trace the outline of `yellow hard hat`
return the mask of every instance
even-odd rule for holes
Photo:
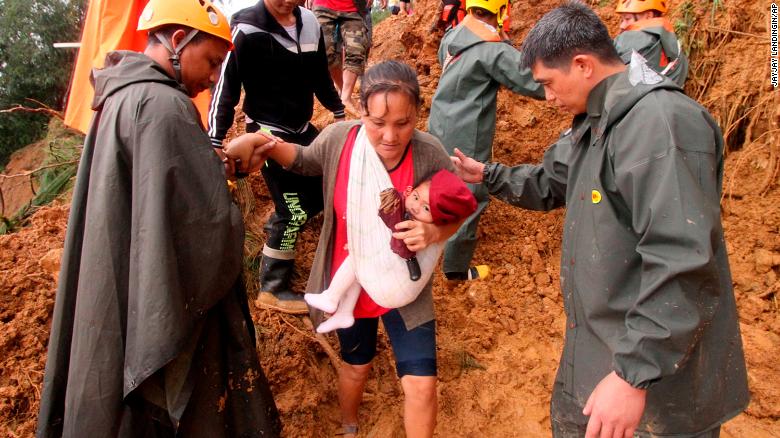
[[[175,24],[187,26],[193,29],[210,34],[226,41],[232,45],[231,31],[227,20],[223,13],[209,0],[150,0],[140,15],[137,30],[151,30],[166,25]]]
[[[494,14],[499,14],[500,10],[508,4],[508,0],[466,0],[466,10],[467,10],[473,7],[478,7],[486,10]]]
[[[651,10],[656,10],[664,14],[668,11],[667,0],[618,0],[618,4],[616,8],[616,13],[639,13]]]

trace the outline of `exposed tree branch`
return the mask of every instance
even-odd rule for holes
[[[29,171],[16,174],[8,175],[0,174],[0,179],[4,180],[9,179],[20,177],[30,176],[40,171],[45,169],[58,167],[71,164],[75,164],[79,162],[79,160],[71,160],[69,161],[54,163],[46,165],[40,167]]]
[[[744,32],[728,29],[712,26],[707,26],[707,29],[723,32],[736,34],[739,35],[752,37],[762,39],[765,38],[761,36],[756,34]],[[769,43],[768,38],[766,42],[768,45]]]
[[[319,333],[315,333],[315,339],[320,345],[328,356],[334,368],[334,369],[338,370],[341,365],[341,361],[340,357],[333,347],[330,344],[323,334]],[[308,316],[302,318],[305,325],[312,331],[314,331],[314,327],[312,322]]]
[[[0,113],[29,112],[27,113],[41,113],[56,117],[61,120],[64,120],[64,117],[62,113],[47,107],[36,108],[32,108],[21,106],[23,105],[16,105],[6,109],[0,110]]]

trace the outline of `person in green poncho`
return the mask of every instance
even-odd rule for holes
[[[226,186],[226,168],[213,149],[191,98],[213,85],[232,43],[226,18],[208,0],[151,0],[142,12],[137,30],[149,33],[145,52],[109,51],[104,68],[93,70],[95,114],[85,141],[73,194],[54,311],[37,428],[37,437],[276,437],[281,429],[277,409],[257,355],[254,332],[241,273],[244,236],[243,219]]]
[[[689,65],[688,60],[670,22],[664,15],[668,10],[668,0],[619,0],[616,11],[621,16],[620,29],[620,34],[615,38],[614,43],[619,55],[625,64],[629,64],[633,52],[639,53],[655,71],[668,77],[682,87],[687,77]]]
[[[544,98],[543,88],[531,78],[530,69],[519,69],[520,52],[512,46],[503,28],[507,16],[508,0],[466,0],[467,15],[459,25],[446,33],[441,42],[438,55],[442,70],[437,89],[432,100],[428,126],[429,132],[440,140],[450,155],[456,147],[482,162],[491,160],[496,121],[496,98],[499,87],[503,85],[514,92],[537,99]],[[477,210],[448,242],[444,250],[443,271],[448,280],[469,280],[485,278],[490,271],[487,265],[471,265],[477,241],[476,231],[480,216],[489,203],[488,192],[480,185],[468,185],[478,202]]]

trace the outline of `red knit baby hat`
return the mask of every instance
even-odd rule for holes
[[[430,185],[429,194],[429,201],[433,220],[435,224],[440,225],[457,222],[461,221],[476,211],[477,203],[473,195],[463,181],[454,174],[446,169],[442,169],[432,176]]]

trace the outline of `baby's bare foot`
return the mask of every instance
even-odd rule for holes
[[[328,313],[334,313],[337,308],[338,302],[333,300],[326,294],[327,290],[322,293],[318,294],[306,293],[304,296],[304,300],[311,306]]]
[[[317,333],[326,333],[338,329],[351,327],[354,323],[354,318],[352,314],[344,313],[336,313],[324,322],[319,325],[316,329]]]

